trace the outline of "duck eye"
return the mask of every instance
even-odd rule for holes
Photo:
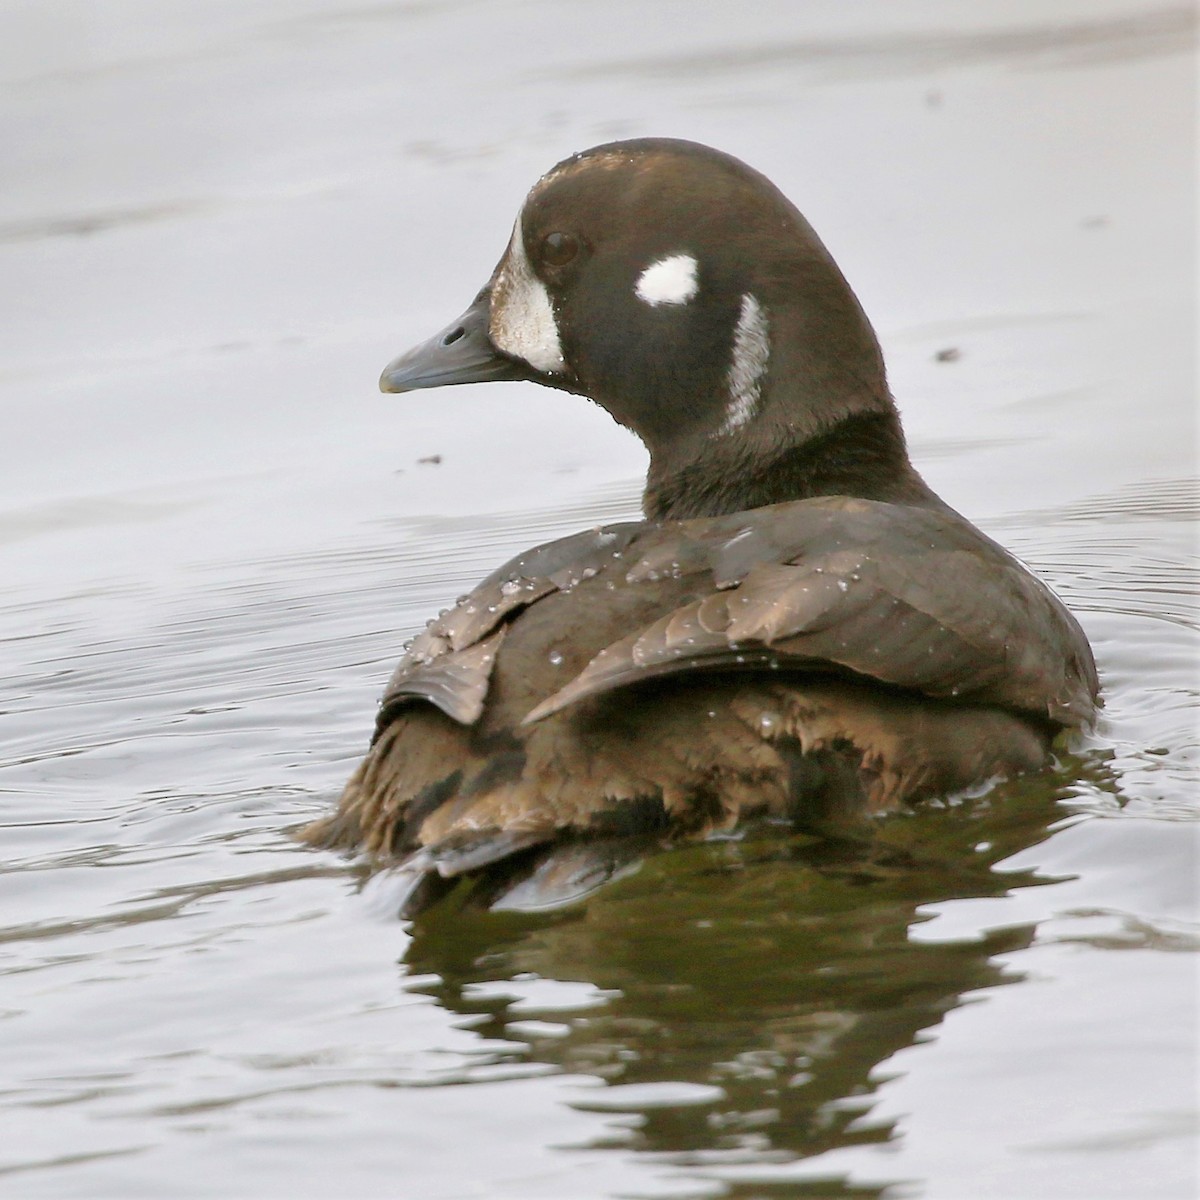
[[[554,232],[543,238],[539,247],[539,256],[542,262],[553,267],[563,267],[575,258],[579,250],[579,240],[571,234]]]

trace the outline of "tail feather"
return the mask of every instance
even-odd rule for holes
[[[838,680],[782,680],[739,685],[698,680],[635,705],[619,694],[550,717],[515,736],[502,738],[459,725],[431,706],[415,704],[397,713],[347,784],[335,813],[303,830],[304,840],[323,847],[361,851],[389,876],[392,910],[410,917],[436,901],[464,875],[478,877],[480,896],[505,909],[554,907],[582,897],[662,843],[706,838],[761,814],[826,834],[856,836],[868,817],[987,778],[1040,767],[1047,753],[1048,731],[994,707],[952,704]]]

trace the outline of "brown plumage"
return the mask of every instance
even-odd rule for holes
[[[1048,587],[931,493],[909,463],[873,335],[838,270],[802,219],[762,177],[723,155],[688,143],[644,141],[599,148],[560,165],[535,187],[496,275],[461,322],[391,366],[383,379],[389,391],[512,376],[591,395],[643,437],[652,453],[646,508],[654,519],[593,530],[530,551],[502,567],[413,641],[387,687],[371,748],[331,815],[306,831],[313,843],[363,851],[377,864],[399,864],[405,883],[397,903],[415,914],[464,873],[489,876],[490,894],[546,903],[588,890],[639,847],[730,830],[749,815],[769,815],[815,830],[847,830],[867,815],[1042,766],[1056,731],[1086,724],[1094,714],[1098,681],[1082,631]],[[663,286],[666,299],[644,300],[647,267],[685,256]],[[742,206],[729,219],[707,219],[706,188]],[[683,180],[692,199],[686,212],[667,201]],[[794,328],[801,319],[825,330],[817,341]],[[758,347],[745,352],[748,311]]]

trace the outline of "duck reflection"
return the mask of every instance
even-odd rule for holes
[[[1031,925],[992,931],[977,941],[942,943],[910,939],[925,904],[957,898],[998,896],[1013,888],[1051,882],[1030,873],[997,873],[995,863],[1043,839],[1088,768],[1075,758],[1055,774],[1011,782],[976,800],[917,811],[881,822],[870,842],[811,841],[770,831],[659,855],[573,909],[541,917],[481,911],[463,894],[425,914],[415,926],[405,966],[415,975],[436,975],[438,982],[417,984],[455,1014],[474,1015],[480,1035],[527,1043],[527,1058],[615,1084],[677,1083],[706,1085],[707,1103],[653,1104],[598,1102],[633,1114],[623,1146],[661,1154],[680,1164],[790,1160],[838,1147],[892,1139],[894,1128],[869,1120],[880,1064],[937,1024],[966,994],[1019,981],[992,961],[995,955],[1028,946],[1034,933]],[[608,1001],[585,1011],[532,1011],[496,986],[513,980],[515,993],[531,978],[582,981],[610,994]],[[826,1190],[823,1195],[871,1195],[876,1192]]]

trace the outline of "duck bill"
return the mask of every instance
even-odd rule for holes
[[[388,364],[380,378],[380,390],[386,393],[400,393],[427,388],[491,381],[533,379],[536,373],[528,365],[500,353],[493,344],[488,333],[490,290],[489,286],[480,293],[472,304],[456,321]]]

